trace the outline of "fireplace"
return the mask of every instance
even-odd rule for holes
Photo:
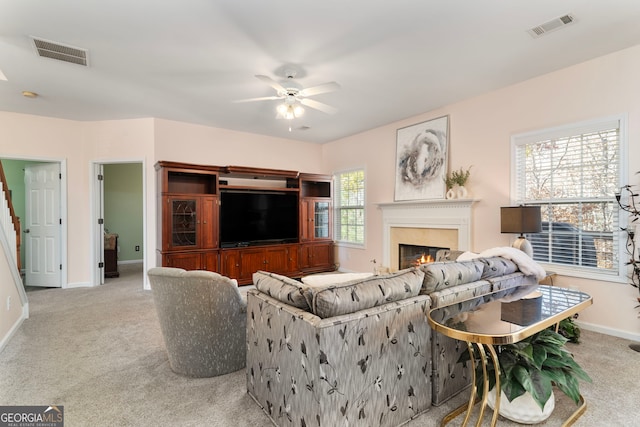
[[[441,200],[383,203],[377,204],[382,212],[383,242],[383,260],[382,265],[388,267],[393,271],[399,269],[398,244],[422,245],[426,242],[439,248],[450,248],[450,250],[470,250],[472,232],[471,227],[472,219],[471,212],[474,200],[449,199]]]
[[[400,243],[398,246],[399,250],[399,269],[403,269],[418,265],[435,261],[437,252],[440,250],[447,250],[450,248],[431,246],[417,245]]]

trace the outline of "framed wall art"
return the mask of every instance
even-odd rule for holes
[[[395,190],[395,201],[431,199],[445,199],[445,180],[448,162],[449,115],[438,118],[402,128],[397,130],[396,165]]]

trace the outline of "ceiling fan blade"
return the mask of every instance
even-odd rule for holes
[[[269,77],[264,75],[256,75],[255,77],[259,79],[273,88],[277,91],[280,92],[286,93],[286,89],[281,85]]]
[[[304,89],[302,89],[299,93],[300,96],[306,97],[334,91],[340,89],[340,85],[335,82],[331,82]]]
[[[274,100],[280,99],[283,97],[277,96],[266,96],[268,97],[263,97],[253,98],[238,100],[232,101],[235,103],[253,102],[255,101]]]
[[[337,111],[337,109],[328,105],[311,99],[304,98],[299,100],[301,104],[328,114],[335,114]]]

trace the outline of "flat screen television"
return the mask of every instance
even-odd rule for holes
[[[263,244],[286,243],[298,242],[299,224],[298,218],[299,212],[298,196],[296,193],[281,192],[229,191],[222,190],[220,203],[220,241],[222,247],[239,247]]]

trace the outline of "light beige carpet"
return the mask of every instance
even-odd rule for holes
[[[0,354],[0,405],[64,405],[66,426],[271,426],[269,420],[246,392],[244,370],[216,378],[192,379],[179,376],[170,370],[165,352],[151,293],[142,289],[141,266],[124,266],[120,267],[121,277],[107,280],[104,286],[94,288],[33,290],[29,292],[31,315]],[[579,426],[640,426],[640,354],[628,349],[629,341],[583,330],[583,344],[569,346],[578,361],[593,378],[593,384],[582,383],[581,389],[588,403],[588,412],[574,425]],[[467,397],[465,393],[405,424],[408,427],[436,426],[449,410],[465,401]],[[541,426],[561,426],[562,420],[576,407],[563,395],[556,391],[556,409],[550,419]],[[517,424],[502,420],[498,425],[513,426]],[[461,417],[449,425],[459,426]]]

